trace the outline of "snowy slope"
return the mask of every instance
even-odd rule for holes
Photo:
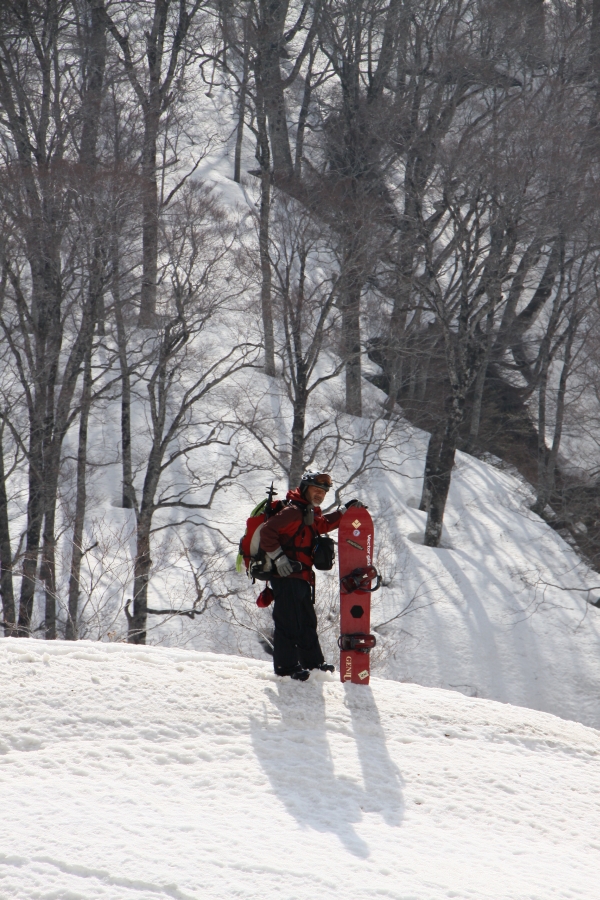
[[[330,676],[302,685],[274,678],[265,662],[171,649],[130,647],[125,645],[1,640],[0,809],[0,897],[22,900],[138,900],[220,898],[300,900],[357,896],[403,900],[538,898],[597,898],[600,855],[600,732],[540,713],[442,691],[375,679],[370,687],[343,685]]]
[[[376,623],[393,619],[382,631],[389,650],[384,669],[386,676],[539,709],[600,728],[600,673],[595,663],[600,653],[600,611],[585,601],[595,595],[580,589],[600,584],[598,578],[556,532],[530,510],[532,492],[519,478],[467,455],[459,453],[446,511],[443,547],[434,551],[421,545],[426,516],[415,508],[422,481],[422,454],[415,453],[403,463],[401,477],[382,473],[374,480],[383,552],[380,568],[394,571],[389,584],[379,595]],[[392,618],[406,608],[407,614],[397,619]]]
[[[587,603],[584,587],[600,583],[565,541],[531,510],[532,489],[516,476],[465,454],[458,454],[446,512],[443,545],[439,550],[422,546],[426,515],[418,510],[428,435],[402,423],[380,451],[375,464],[342,491],[345,498],[356,496],[368,504],[376,525],[376,562],[385,579],[382,589],[374,595],[372,620],[379,644],[372,656],[372,671],[376,676],[434,687],[541,710],[600,729],[600,610]],[[246,578],[232,571],[245,516],[263,493],[271,475],[267,468],[241,480],[219,497],[205,522],[231,539],[221,552],[222,575],[232,597],[226,603],[229,620],[220,603],[195,622],[172,623],[150,638],[170,643],[185,642],[192,648],[267,658],[258,637],[272,628],[271,610],[258,611],[253,603],[261,587],[250,587]],[[338,654],[337,572],[316,574],[320,633],[326,657],[336,663]],[[342,451],[331,471],[337,486],[356,468],[360,450]],[[162,606],[177,574],[173,568],[153,582],[154,602]],[[347,418],[347,431],[366,429],[368,420]],[[278,488],[286,487],[285,475],[274,472]],[[223,626],[235,620],[246,628]]]
[[[363,381],[364,419],[344,416],[342,378],[324,384],[310,400],[307,431],[323,419],[334,420],[342,441],[331,470],[337,487],[348,482],[341,499],[357,496],[369,505],[376,524],[377,563],[384,576],[384,586],[374,599],[373,624],[377,627],[378,649],[373,656],[373,671],[380,677],[446,689],[548,712],[600,729],[600,611],[585,601],[600,594],[581,589],[600,585],[598,574],[589,570],[562,538],[530,510],[534,497],[531,488],[515,475],[459,452],[448,499],[443,547],[436,551],[421,545],[426,515],[418,511],[428,436],[402,420],[391,431],[381,417],[386,397],[367,381]],[[244,459],[259,467],[221,494],[203,519],[212,537],[203,544],[204,552],[217,548],[219,575],[208,579],[221,594],[231,593],[229,620],[219,606],[193,622],[171,621],[151,634],[149,640],[266,659],[261,637],[271,630],[270,609],[258,614],[253,602],[258,592],[232,570],[245,519],[273,477],[281,494],[287,487],[287,478],[257,440],[246,434]],[[251,420],[253,407],[259,408],[272,449],[289,444],[293,414],[282,382],[253,373],[227,388],[228,401],[242,422]],[[231,181],[231,161],[224,149],[206,160],[201,175],[212,183],[225,208],[249,208],[253,180],[245,189]],[[318,574],[320,629],[326,655],[334,662],[337,656],[337,583],[335,574]],[[152,606],[189,605],[176,566],[166,566],[155,575],[151,588]],[[226,448],[213,459],[216,473],[228,471],[232,451]],[[119,473],[116,468],[110,488],[103,495],[118,494]],[[103,507],[100,515],[122,517],[126,511]],[[327,452],[323,449],[315,464],[330,467]],[[375,367],[365,358],[365,373]],[[370,461],[362,472],[363,453]],[[373,440],[367,451],[366,435]]]
[[[600,584],[600,576],[586,568],[560,536],[530,511],[532,492],[519,478],[464,454],[458,454],[447,507],[443,548],[435,550],[421,546],[426,516],[418,510],[428,435],[400,420],[393,430],[381,417],[384,395],[364,381],[364,419],[343,415],[343,381],[333,379],[313,394],[306,429],[325,419],[341,448],[330,466],[336,485],[346,484],[341,499],[356,496],[368,504],[376,524],[377,563],[384,576],[384,587],[374,597],[373,623],[379,640],[371,668],[377,677],[447,689],[544,711],[600,729],[600,612],[585,600],[600,593],[581,590]],[[287,478],[272,460],[289,445],[292,416],[283,383],[254,371],[227,384],[208,411],[215,417],[246,424],[258,408],[271,456],[257,438],[242,428],[237,445],[189,453],[189,466],[172,467],[171,479],[190,485],[190,500],[206,502],[213,477],[229,472],[232,456],[240,452],[243,474],[215,498],[212,508],[184,525],[160,530],[185,516],[173,510],[156,514],[150,604],[154,608],[189,609],[198,596],[195,578],[219,596],[197,619],[151,617],[148,642],[267,660],[264,644],[272,626],[270,610],[259,612],[254,603],[258,591],[233,569],[238,543],[247,516],[273,477],[281,494],[287,487]],[[121,468],[118,461],[120,404],[119,398],[97,406],[90,428],[90,462],[82,599],[82,636],[103,641],[122,641],[127,627],[123,608],[132,591],[135,526],[133,512],[121,508]],[[251,177],[245,187],[234,184],[226,140],[205,159],[197,174],[211,183],[227,211],[240,210],[240,232],[253,232],[249,206],[257,186]],[[337,661],[337,587],[335,573],[317,575],[320,631],[327,658]],[[74,478],[63,483],[58,563],[60,617],[64,623],[71,549],[71,518]],[[140,387],[133,404],[134,464],[138,464],[137,487],[141,490],[146,449],[144,390]],[[26,491],[14,475],[11,521],[14,554],[26,525]],[[210,335],[217,347],[232,345],[231,322],[218,321]],[[216,103],[210,116],[216,134],[230,135],[224,104]],[[76,457],[78,426],[75,422],[65,442],[65,457]],[[43,597],[39,591],[34,619],[36,629],[43,620]],[[258,326],[237,313],[233,319],[244,332]],[[314,465],[330,467],[329,451],[323,450]],[[204,480],[204,490],[195,492],[190,472]],[[248,168],[255,164],[251,141],[247,148]],[[372,430],[372,447],[365,441]]]

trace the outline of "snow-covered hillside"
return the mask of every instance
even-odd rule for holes
[[[599,584],[596,574],[583,564],[571,547],[529,508],[533,497],[530,487],[513,474],[465,454],[458,454],[446,514],[443,548],[434,550],[421,545],[426,516],[418,510],[428,435],[401,422],[385,442],[368,472],[354,479],[341,495],[347,499],[355,495],[368,504],[376,525],[376,562],[385,579],[382,589],[374,595],[372,620],[379,644],[371,659],[374,676],[441,688],[545,711],[600,728],[600,611],[586,601],[597,595],[580,589]],[[267,659],[261,637],[272,629],[271,609],[258,611],[254,603],[261,586],[250,587],[245,576],[234,572],[234,561],[246,516],[261,497],[274,472],[266,467],[242,478],[220,495],[203,518],[208,528],[197,530],[211,550],[206,534],[217,535],[218,567],[208,579],[226,597],[193,622],[173,620],[150,632],[149,641]],[[317,594],[322,642],[328,659],[338,663],[337,567],[330,573],[317,573]],[[345,417],[347,442],[331,471],[337,487],[359,466],[362,449],[356,438],[369,429],[369,421]],[[184,571],[176,566],[163,566],[151,584],[151,606],[163,607],[169,598],[184,605]],[[116,534],[128,513],[107,505],[99,511],[105,520],[112,515]],[[286,487],[285,473],[275,471],[275,482],[281,493]],[[373,389],[368,400],[374,410],[383,396]],[[261,459],[259,444],[249,443],[258,465]],[[215,464],[223,471],[228,461],[226,457]]]
[[[313,465],[330,469],[341,501],[356,496],[369,505],[376,527],[376,562],[384,577],[382,590],[374,596],[372,621],[379,645],[372,656],[373,675],[529,707],[600,728],[600,610],[586,602],[600,595],[598,574],[586,567],[567,543],[531,510],[533,490],[513,474],[464,454],[458,454],[447,507],[442,548],[434,550],[421,545],[426,516],[418,510],[428,435],[411,427],[398,408],[398,419],[392,423],[383,416],[386,396],[363,379],[363,419],[343,413],[343,374],[323,383],[311,396],[306,427],[320,447]],[[207,510],[165,508],[155,512],[149,604],[152,609],[175,611],[175,616],[150,616],[147,642],[264,660],[272,626],[270,610],[259,611],[254,604],[258,589],[235,571],[235,557],[246,518],[273,478],[281,496],[287,487],[292,410],[282,377],[267,378],[259,368],[232,376],[198,411],[199,420],[228,423],[227,442],[190,450],[162,477],[161,492],[205,504],[217,478],[229,482]],[[121,400],[112,394],[96,406],[89,428],[88,477],[83,569],[80,584],[80,637],[118,643],[127,637],[126,602],[132,598],[136,531],[134,511],[122,507]],[[196,173],[214,187],[214,195],[250,241],[253,234],[250,207],[257,202],[256,186],[233,184],[230,147],[208,156]],[[57,565],[58,619],[64,635],[72,548],[75,469],[65,464],[60,492]],[[317,575],[320,635],[329,661],[337,662],[338,585],[335,572]],[[260,328],[250,315],[227,310],[197,339],[192,359],[200,343],[219,353],[248,331],[260,343]],[[140,497],[149,448],[147,390],[141,381],[132,400],[134,483]],[[11,476],[10,525],[15,556],[27,527],[26,469],[24,465]],[[45,599],[39,583],[31,631],[42,638]],[[77,458],[78,424],[75,420],[64,442],[64,459]],[[192,446],[204,426],[189,427],[174,448]],[[197,603],[202,612],[193,620],[176,614]],[[324,372],[336,366],[326,352],[320,362]],[[230,133],[213,109],[216,132]],[[190,363],[181,379],[182,390],[194,371]],[[365,375],[374,374],[375,365],[365,359]]]
[[[600,733],[541,713],[375,678],[370,687],[343,685],[329,675],[303,685],[273,677],[266,662],[169,649],[103,644],[0,640],[2,711],[0,736],[0,898],[24,900],[191,900],[229,898],[296,900],[358,896],[399,900],[566,898],[596,900],[600,854]]]

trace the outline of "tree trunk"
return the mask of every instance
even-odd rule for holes
[[[261,306],[265,352],[265,374],[271,377],[275,376],[275,356],[272,299],[272,275],[270,255],[270,237],[269,233],[271,202],[271,182],[269,141],[267,134],[264,106],[260,95],[257,99],[257,115],[258,137],[256,152],[256,157],[260,166],[260,179],[261,191],[259,225],[259,251],[261,271]]]
[[[594,81],[597,94],[600,90],[600,0],[592,0],[592,13],[590,27],[589,62],[590,68]]]
[[[270,2],[259,0],[260,20],[254,36],[257,91],[261,93],[268,124],[269,138],[272,152],[273,168],[276,177],[286,179],[293,175],[293,166],[288,131],[284,87],[280,67],[280,56],[284,41],[283,36],[286,16],[289,4],[288,0],[274,0]]]
[[[249,56],[248,27],[247,18],[244,18],[243,28],[244,32],[243,59],[243,68],[238,105],[238,120],[237,127],[234,160],[234,180],[237,184],[241,182],[241,163],[243,139],[243,134],[246,105],[246,99],[249,71]]]
[[[140,299],[139,326],[147,328],[154,326],[156,311],[158,256],[158,190],[156,165],[159,113],[153,109],[145,112],[142,158],[142,277]]]
[[[83,556],[83,537],[87,495],[86,490],[87,444],[89,414],[91,406],[92,371],[92,348],[90,347],[86,356],[84,371],[79,430],[77,469],[75,516],[73,534],[71,565],[69,585],[68,610],[65,636],[66,640],[78,640],[78,610],[80,590],[80,582],[81,564]]]
[[[567,383],[570,373],[572,350],[573,342],[578,324],[575,320],[569,326],[569,333],[566,340],[563,363],[558,389],[555,425],[552,445],[548,456],[547,477],[548,493],[550,498],[554,490],[555,484],[556,465],[561,442],[564,422]]]
[[[98,131],[101,121],[100,115],[102,103],[104,75],[107,49],[105,20],[102,12],[103,0],[88,0],[90,17],[87,37],[87,56],[88,62],[86,76],[86,88],[82,104],[82,115],[83,123],[80,150],[80,158],[85,165],[95,161]]]
[[[392,415],[402,389],[403,375],[403,367],[406,351],[406,326],[408,306],[398,310],[398,315],[392,314],[388,339],[386,341],[387,358],[389,374],[389,381],[388,398],[386,402],[386,411],[388,416]]]
[[[477,443],[481,419],[482,404],[486,377],[490,354],[486,353],[486,357],[476,378],[468,441],[467,443],[466,452],[472,452]]]
[[[541,353],[542,360],[540,370],[538,390],[538,426],[537,430],[538,472],[537,496],[531,510],[541,516],[547,504],[548,498],[547,466],[548,462],[548,450],[546,442],[546,415],[548,376],[549,365],[548,340],[546,340],[545,345]]]
[[[393,308],[390,320],[390,330],[389,341],[391,353],[389,362],[390,374],[390,387],[386,406],[390,414],[392,413],[402,386],[402,372],[405,347],[407,317],[412,300],[412,288],[415,253],[417,248],[417,237],[416,232],[419,206],[414,193],[414,189],[407,172],[405,176],[405,201],[399,241],[399,249],[396,264],[396,285]]]
[[[271,199],[270,172],[262,172],[261,177],[261,196],[259,238],[261,273],[261,306],[265,351],[265,374],[272,377],[276,375],[274,333],[272,299],[272,278],[269,241],[269,227]]]
[[[467,452],[471,452],[476,445],[479,433],[482,408],[482,404],[486,378],[493,345],[493,333],[492,335],[494,316],[493,308],[488,314],[486,321],[486,340],[485,351],[482,362],[475,381],[474,397],[471,417],[469,435],[466,448]]]
[[[543,515],[545,508],[551,500],[555,485],[556,467],[562,436],[565,407],[567,382],[570,374],[571,360],[573,342],[578,324],[574,321],[569,324],[567,337],[565,345],[564,356],[557,394],[555,423],[552,444],[548,451],[545,438],[546,426],[546,401],[548,374],[548,363],[544,362],[540,379],[539,422],[543,422],[543,442],[541,433],[542,427],[538,422],[538,481],[536,501],[531,510],[539,515]]]
[[[136,552],[134,564],[133,613],[128,616],[128,643],[145,645],[148,609],[148,587],[152,562],[150,555],[150,538],[154,506],[154,500],[160,477],[160,446],[162,438],[162,430],[164,423],[158,423],[158,431],[154,437],[154,445],[149,458],[140,510],[136,517]]]
[[[127,348],[127,338],[123,315],[123,309],[120,291],[120,271],[119,254],[117,242],[113,241],[111,249],[112,269],[111,291],[113,296],[118,349],[121,377],[121,442],[122,464],[122,507],[128,509],[136,509],[136,497],[133,482],[131,450],[131,384]]]
[[[307,73],[305,79],[303,97],[299,113],[296,137],[294,168],[294,173],[297,179],[300,179],[302,174],[302,161],[304,149],[304,138],[312,94],[312,71],[315,55],[315,51],[311,49]]]
[[[346,284],[342,304],[342,321],[343,351],[346,362],[345,375],[346,399],[346,413],[353,416],[362,416],[362,375],[361,352],[360,307],[362,285],[357,274],[352,274]]]
[[[290,465],[289,482],[290,489],[297,487],[300,482],[304,469],[305,420],[308,396],[306,388],[306,371],[296,372],[297,383],[293,407],[294,413],[292,427],[292,448]]]
[[[34,399],[34,409],[29,421],[28,480],[28,490],[26,544],[22,567],[22,576],[19,603],[18,626],[18,636],[30,637],[41,535],[44,513],[44,489],[42,437],[41,413],[35,407],[39,407],[39,396]]]
[[[46,473],[46,491],[42,554],[40,577],[44,583],[45,595],[45,606],[44,635],[46,640],[53,640],[57,638],[56,627],[56,539],[55,535],[56,519],[56,508],[58,484],[58,460],[55,465],[51,464]]]
[[[450,486],[456,451],[458,444],[460,426],[464,415],[464,392],[462,391],[454,396],[451,410],[446,423],[437,459],[428,478],[429,502],[429,507],[424,539],[425,546],[434,547],[439,547],[442,533],[444,513]]]
[[[148,610],[148,587],[152,562],[150,555],[150,539],[155,497],[161,474],[161,447],[163,439],[164,417],[168,390],[164,381],[164,367],[161,361],[162,375],[159,379],[159,393],[158,406],[160,411],[154,422],[153,445],[149,455],[140,508],[136,515],[136,552],[134,564],[133,613],[127,615],[128,623],[128,643],[145,644]]]
[[[0,592],[2,596],[2,602],[4,635],[8,637],[16,635],[15,620],[15,608],[12,571],[12,554],[10,538],[10,532],[4,458],[3,436],[4,424],[0,428],[0,572]]]
[[[424,401],[426,396],[428,380],[428,376],[431,357],[430,354],[425,354],[418,368],[418,388],[416,394],[418,401]]]
[[[424,539],[425,546],[436,548],[440,545],[445,509],[451,481],[451,476],[454,463],[457,444],[456,436],[448,434],[442,442],[437,466],[434,474],[430,482],[430,501]]]
[[[145,509],[138,518],[137,529],[136,555],[134,565],[133,614],[128,617],[128,642],[135,644],[146,644],[146,638],[148,599],[148,588],[150,572],[152,561],[150,555],[150,539],[151,513]]]
[[[444,427],[440,424],[431,432],[426,455],[422,493],[419,510],[423,512],[429,512],[431,500],[431,479],[435,471],[438,463]]]
[[[267,85],[265,100],[269,125],[269,134],[273,156],[273,166],[275,175],[287,179],[293,175],[293,165],[287,126],[287,115],[282,82],[279,70],[279,60],[277,55],[276,67],[273,67],[271,83]]]

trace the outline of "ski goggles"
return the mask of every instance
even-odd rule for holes
[[[318,474],[312,478],[311,478],[309,483],[315,486],[320,487],[324,490],[327,491],[333,486],[333,481],[330,475],[326,474]]]

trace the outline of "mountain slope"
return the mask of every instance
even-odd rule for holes
[[[369,506],[375,525],[375,561],[384,578],[382,589],[373,595],[372,623],[377,633],[378,646],[372,657],[373,675],[530,707],[600,728],[600,611],[585,601],[594,594],[582,589],[599,584],[597,577],[558,534],[530,510],[531,488],[514,474],[459,452],[450,490],[441,549],[430,549],[422,544],[426,515],[418,510],[427,435],[402,424],[380,450],[375,464],[342,492],[342,498],[358,497]],[[223,552],[223,566],[229,566],[230,616],[256,631],[216,628],[211,614],[223,615],[221,606],[185,626],[166,640],[186,639],[194,648],[266,658],[256,632],[268,633],[272,625],[270,609],[258,612],[253,602],[261,587],[250,587],[245,576],[233,573],[233,559],[246,515],[261,496],[272,474],[266,469],[238,483],[220,496],[205,521],[231,538],[230,549]],[[316,573],[320,634],[327,659],[337,660],[338,612],[337,564],[331,573]],[[332,470],[336,487],[357,467],[361,448],[341,453]],[[161,606],[177,570],[171,569],[153,583],[153,605]],[[367,429],[367,420],[347,418],[348,439]],[[287,481],[275,472],[276,485],[280,491]]]
[[[276,679],[265,662],[170,649],[87,643],[73,644],[0,640],[0,665],[3,683],[0,740],[0,898],[92,900],[242,898],[313,900],[319,897],[420,898],[596,898],[600,819],[599,732],[540,713],[431,689],[374,679],[370,688],[343,685],[326,675],[302,685]]]

